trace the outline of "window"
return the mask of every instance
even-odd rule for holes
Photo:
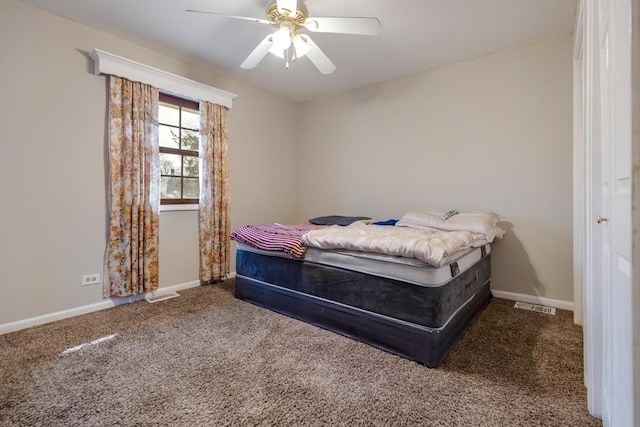
[[[158,118],[159,122],[160,172],[160,190],[161,204],[197,204],[199,200],[199,103],[161,93]]]

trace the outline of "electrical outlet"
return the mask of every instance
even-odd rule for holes
[[[82,281],[81,285],[84,286],[99,284],[100,282],[100,276],[99,272],[94,274],[84,275],[82,277]]]

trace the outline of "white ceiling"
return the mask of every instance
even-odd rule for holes
[[[331,93],[346,91],[506,49],[573,33],[577,0],[305,0],[310,16],[375,16],[382,22],[382,31],[376,36],[313,33],[313,39],[338,68],[332,75],[322,75],[305,57],[285,69],[281,58],[270,54],[253,70],[240,69],[240,64],[262,39],[274,29],[270,25],[204,14],[187,13],[184,9],[195,9],[265,19],[266,0],[22,0],[28,3],[135,43],[187,60],[211,65],[220,73],[237,81],[263,89],[294,101],[306,101]]]

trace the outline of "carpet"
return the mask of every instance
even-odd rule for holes
[[[572,323],[572,313],[560,310],[555,316],[512,308],[513,302],[494,298],[439,369],[431,369],[356,341],[233,298],[234,280],[180,291],[181,296],[153,304],[141,301],[0,336],[0,426],[117,426],[356,425],[491,426],[598,426],[602,423],[588,414],[583,379],[582,329]]]

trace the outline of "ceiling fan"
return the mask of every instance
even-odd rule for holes
[[[231,18],[253,21],[262,24],[269,24],[276,28],[275,32],[266,36],[241,64],[242,69],[253,69],[269,52],[285,60],[285,67],[289,69],[289,60],[294,61],[305,56],[324,74],[329,74],[336,70],[335,65],[313,41],[309,35],[299,31],[305,29],[312,32],[337,33],[364,35],[376,35],[381,27],[380,21],[373,17],[309,17],[308,11],[303,0],[270,0],[266,9],[266,19],[262,19],[224,14],[199,10],[188,9],[187,12],[204,13]]]

